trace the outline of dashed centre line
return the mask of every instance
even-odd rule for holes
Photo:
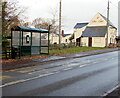
[[[31,80],[33,80],[39,78],[45,77],[51,75],[55,75],[53,74],[59,73],[63,71],[66,71],[74,69],[74,67],[69,67],[71,68],[66,68],[61,70],[60,72],[60,70],[48,73],[42,74],[38,76],[31,78],[25,79],[14,81],[7,83],[4,84],[0,86],[1,87],[3,87],[15,84],[25,82]],[[84,66],[80,66],[83,67],[87,65],[82,65]]]
[[[43,77],[56,74],[57,73],[61,73],[59,72],[71,70],[77,67],[84,67],[92,64],[93,63],[100,63],[98,62],[92,61],[90,60],[85,61],[88,63],[89,61],[89,64],[84,64],[78,65],[81,63],[75,63],[74,65],[74,63],[70,65],[67,66],[72,66],[74,67],[70,67],[61,69],[54,71],[48,73],[48,72],[45,73],[32,78],[24,79],[19,80],[10,82],[8,83],[6,83],[0,86],[1,87],[5,87],[6,86],[15,84],[28,81],[31,80]],[[38,72],[46,70],[50,69],[49,68],[45,68],[43,69],[34,69],[30,70],[18,71],[16,72],[25,73],[32,74]],[[11,77],[12,76],[1,76],[0,79],[2,80],[3,79],[7,79]],[[99,62],[104,61],[108,60],[109,59],[105,59],[103,60],[102,60]],[[78,66],[73,66],[76,65]],[[12,70],[15,71],[17,70]],[[112,59],[114,59],[113,57]],[[59,65],[58,67],[60,67]]]

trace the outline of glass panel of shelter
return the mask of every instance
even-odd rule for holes
[[[40,33],[36,33],[32,32],[32,46],[40,46]]]
[[[11,55],[12,53],[11,57],[15,59],[16,58],[20,57],[20,47],[19,49],[20,43],[20,31],[12,31],[12,44],[11,42],[12,48],[11,46],[12,50],[11,53],[12,51]]]
[[[23,32],[23,46],[30,46],[31,44],[31,32]]]
[[[20,31],[13,31],[12,34],[13,39],[12,40],[12,46],[19,46],[20,33]]]
[[[34,55],[39,55],[40,53],[40,48],[36,46],[35,47],[31,47],[31,54]]]
[[[39,55],[40,53],[40,47],[39,49],[40,45],[40,33],[32,32],[32,43],[31,54],[34,55]]]
[[[45,34],[41,34],[41,46],[48,46],[48,34],[46,32]]]
[[[49,47],[48,38],[48,33],[42,33],[41,36],[41,49],[40,47],[41,51],[40,49],[41,52],[40,53],[42,54],[46,53],[44,54],[48,53],[48,45]]]

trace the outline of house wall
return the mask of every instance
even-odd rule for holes
[[[50,34],[50,44],[54,44],[55,43],[59,44],[59,35],[55,34]],[[71,35],[70,35],[63,37],[62,35],[61,38],[61,43],[70,43],[69,37],[70,39]]]
[[[108,44],[112,43],[116,44],[116,38],[115,40],[117,32],[117,31],[114,27],[113,29],[110,25],[108,33]],[[105,37],[106,39],[107,37],[107,33]]]
[[[106,26],[107,24],[106,19],[105,21],[103,17],[101,17],[101,16],[98,12],[89,23],[88,26]]]
[[[92,37],[92,47],[105,47],[106,45],[106,40],[107,36],[103,37]],[[116,44],[116,41],[115,37],[116,39],[117,30],[114,28],[110,26],[109,28],[108,39],[108,44],[112,43]],[[84,28],[76,30],[75,35],[75,41],[76,43],[76,39],[78,38],[78,35],[80,38],[80,34],[81,35],[83,30],[85,30],[85,26]],[[84,46],[88,46],[88,37],[82,37],[81,40],[81,45]]]
[[[105,37],[92,37],[92,47],[105,47],[106,45],[105,41],[106,43],[105,38]]]
[[[62,37],[62,43],[70,43],[70,42],[69,38],[73,35],[67,35],[69,36]]]
[[[88,48],[88,37],[82,37],[81,40],[81,46],[87,46]]]
[[[92,37],[92,47],[105,47],[106,45],[106,38],[108,37],[104,36],[106,37]],[[116,36],[117,30],[114,28],[109,27],[108,40],[108,44],[112,43],[116,44],[116,38],[115,40]],[[81,38],[82,47],[83,46],[88,46],[88,37],[85,37]]]
[[[54,44],[55,43],[59,44],[59,36],[56,34],[50,34],[50,44]]]
[[[86,26],[85,27],[77,29],[74,29],[74,40],[76,43],[76,39],[80,37],[81,36],[83,31],[85,30]]]
[[[105,45],[105,37],[92,37],[92,47],[105,47],[106,43]],[[88,37],[82,37],[81,40],[81,46],[83,46],[84,48],[84,46],[88,47],[88,45],[89,41],[88,43],[89,39]]]

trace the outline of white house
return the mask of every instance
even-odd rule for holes
[[[84,30],[85,30],[87,25],[89,24],[87,23],[77,23],[74,28],[74,40],[76,44],[76,46],[80,46],[81,36]]]
[[[50,44],[55,44],[53,43],[59,44],[59,35],[60,34],[50,33]],[[66,34],[62,33],[61,38],[61,43],[66,43],[64,44],[69,43],[70,43],[70,42],[69,38],[73,35],[69,34]]]
[[[69,34],[64,34],[63,36],[62,34],[62,39],[61,43],[65,43],[66,44],[70,43],[70,42],[69,38],[73,35]]]
[[[106,45],[107,35],[107,18],[102,15],[103,14],[97,13],[88,24],[86,23],[84,24],[83,22],[79,28],[74,28],[75,34],[75,38],[76,42],[80,42],[79,46],[95,47],[105,47]],[[116,39],[117,28],[109,21],[108,36],[108,42],[107,44],[114,43],[116,43],[115,37]]]
[[[59,44],[59,35],[55,33],[50,33],[50,44],[55,44],[53,43]]]

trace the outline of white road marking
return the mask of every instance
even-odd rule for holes
[[[42,74],[38,76],[31,78],[19,80],[11,82],[1,85],[0,86],[1,87],[3,87],[15,84],[28,81],[31,80],[32,80],[43,77],[51,75],[62,72],[59,70],[58,71],[54,71],[52,74],[52,72],[50,73]],[[87,60],[87,62],[91,62],[91,63],[89,64],[85,64],[78,66],[80,67],[84,67],[90,65],[92,65],[90,64],[93,63],[89,60]],[[72,67],[64,69],[61,71],[65,71],[73,69],[75,67]],[[94,63],[99,63],[97,62],[93,62]],[[108,60],[107,58],[106,60]],[[84,60],[84,62],[85,62],[85,61]],[[71,63],[71,65],[72,65],[72,64]],[[73,65],[74,65],[74,64],[73,63]],[[13,69],[13,71],[14,71],[14,70]],[[34,73],[34,72],[33,71],[33,73]]]
[[[43,77],[55,74],[57,72],[53,73],[49,73],[40,75],[32,78],[19,80],[10,82],[2,85],[0,87],[3,87],[15,84],[28,81],[31,80],[32,80]]]
[[[69,68],[63,69],[64,71],[71,70],[73,68],[71,67]]]
[[[84,64],[79,66],[81,68],[82,67],[84,67],[90,64]]]
[[[91,62],[95,64],[98,62]]]
[[[102,94],[103,97],[106,96],[111,93],[119,87],[119,85],[117,85],[117,86],[113,88],[107,92],[103,95]]]
[[[57,72],[56,70],[53,74],[52,72],[50,73],[42,74],[38,76],[32,78],[19,80],[10,82],[2,85],[0,85],[0,88],[3,87],[15,84],[24,82],[36,79],[40,78],[51,75],[62,72],[58,70]],[[72,69],[72,67],[68,68],[62,70],[66,71]]]
[[[69,66],[75,66],[76,64],[77,63],[73,63],[73,64],[66,65]]]

